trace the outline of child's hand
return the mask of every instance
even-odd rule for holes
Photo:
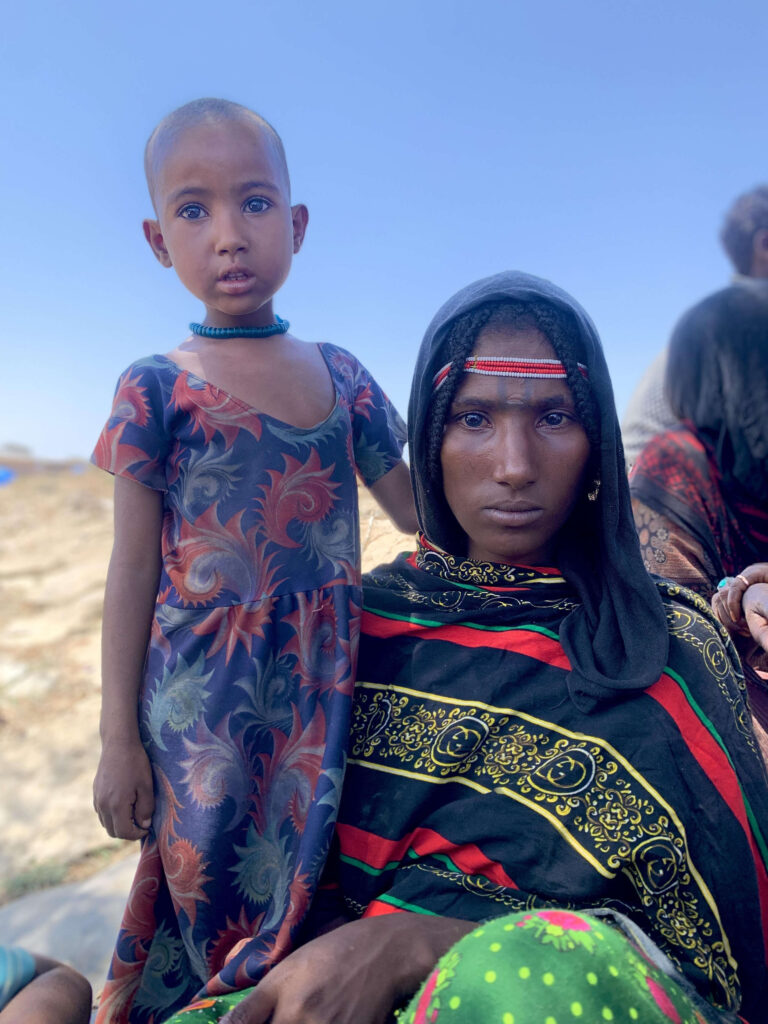
[[[94,807],[104,828],[111,837],[131,840],[142,838],[150,827],[154,808],[153,778],[149,760],[141,743],[137,741],[130,743],[105,742],[94,782]]]

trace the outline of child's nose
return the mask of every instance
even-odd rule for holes
[[[247,250],[248,246],[247,240],[239,217],[233,214],[221,213],[217,219],[216,249],[219,254],[230,254]]]

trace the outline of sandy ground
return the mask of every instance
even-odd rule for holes
[[[0,606],[3,618],[0,648],[0,904],[31,888],[83,879],[129,851],[131,845],[108,839],[92,810],[91,785],[98,754],[100,614],[105,574],[111,545],[112,515],[112,484],[108,476],[90,467],[49,467],[22,473],[11,483],[0,488]],[[373,566],[409,546],[409,538],[397,533],[366,492],[361,493],[361,537],[364,547],[364,567]]]

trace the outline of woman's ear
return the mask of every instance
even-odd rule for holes
[[[162,266],[168,268],[172,267],[172,263],[170,255],[165,245],[159,221],[151,219],[145,219],[143,222],[143,231],[146,239],[155,256]]]

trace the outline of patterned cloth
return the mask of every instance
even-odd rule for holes
[[[636,523],[641,532],[641,544],[646,568],[686,586],[709,599],[723,576],[737,574],[749,563],[768,559],[768,512],[737,492],[734,485],[725,489],[713,452],[691,423],[678,423],[674,428],[656,436],[646,447],[630,474],[630,486]],[[683,559],[677,556],[680,543],[687,553]],[[653,512],[657,517],[657,526],[650,525]]]
[[[320,347],[336,389],[336,404],[327,418],[315,428],[301,429],[255,411],[237,398],[183,370],[165,356],[135,362],[120,378],[112,412],[92,458],[98,466],[163,492],[162,572],[140,700],[140,727],[155,777],[155,816],[141,855],[97,1021],[156,1024],[201,992],[212,995],[249,986],[290,949],[323,868],[339,801],[358,639],[360,592],[356,469],[369,486],[399,462],[403,443],[403,424],[373,379],[349,353],[328,344]]]
[[[0,1010],[23,988],[34,978],[36,969],[35,961],[32,955],[21,947],[0,946]]]
[[[629,916],[712,1005],[759,1020],[768,994],[768,847],[768,781],[750,728],[740,667],[730,640],[695,594],[660,582],[670,639],[668,667],[653,686],[583,713],[567,695],[568,662],[558,631],[578,597],[556,570],[511,567],[454,558],[423,542],[418,551],[366,576],[361,655],[355,692],[351,748],[337,830],[339,856],[332,881],[352,915],[410,911],[482,921],[517,910],[611,908]]]
[[[722,576],[735,575],[750,563],[768,561],[768,512],[740,491],[735,482],[727,489],[722,481],[713,452],[690,423],[684,423],[654,438],[645,448],[630,474],[633,513],[646,569],[696,591],[708,602]],[[760,654],[751,655],[746,675],[753,714],[763,730],[768,729],[768,687],[754,669],[765,670],[766,658]]]
[[[649,951],[647,940],[641,944],[618,929],[629,921],[610,917],[611,925],[593,916],[559,910],[542,910],[509,915],[485,923],[458,942],[442,957],[397,1024],[478,1024],[483,1021],[504,1024],[551,1024],[582,1020],[591,1024],[609,1021],[640,1021],[644,1024],[701,1024],[727,1019],[682,985],[680,976],[658,950]]]
[[[185,1007],[171,1018],[167,1020],[166,1024],[210,1024],[217,1021],[236,1005],[249,995],[250,990],[244,990],[217,997],[204,996]]]

